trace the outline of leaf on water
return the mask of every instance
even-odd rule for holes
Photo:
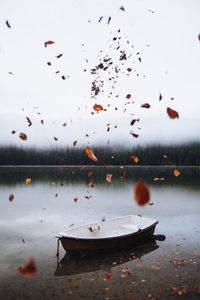
[[[34,275],[37,271],[37,269],[34,261],[33,258],[29,258],[26,263],[24,267],[25,268],[19,267],[18,270],[22,275]]]
[[[55,197],[58,197],[58,193],[57,194],[56,192]]]
[[[168,107],[167,109],[167,113],[171,119],[179,118],[179,114],[174,110],[172,110],[172,109]]]
[[[181,174],[179,170],[178,169],[174,169],[174,171],[173,172],[176,177],[177,177]]]
[[[31,178],[27,178],[26,181],[26,183],[27,185],[31,183]]]
[[[93,107],[94,110],[99,111],[103,110],[103,107],[101,105],[95,104]]]
[[[150,104],[149,103],[145,103],[141,105],[142,108],[146,108],[149,109],[150,108]]]
[[[140,180],[141,181],[139,181],[135,184],[134,191],[134,196],[136,201],[138,205],[143,206],[147,204],[149,202],[150,198],[150,192],[148,187],[144,182]]]
[[[198,36],[198,40],[200,41],[200,33]]]
[[[47,62],[47,65],[51,66],[51,62]]]
[[[93,172],[91,171],[89,171],[88,175],[90,178],[93,174]]]
[[[9,201],[12,202],[14,198],[14,196],[15,195],[11,194],[9,196]]]
[[[45,47],[47,47],[47,45],[54,44],[54,42],[52,41],[46,41],[44,44]]]
[[[99,162],[98,161],[97,157],[96,157],[91,149],[87,146],[86,146],[85,150],[86,148],[86,153],[90,159],[91,159],[95,162]]]
[[[107,173],[106,176],[106,181],[110,183],[111,183],[112,177],[114,175]]]
[[[77,202],[78,201],[78,197],[75,197],[74,200],[74,202]]]
[[[127,71],[130,72],[132,71],[132,68],[127,68]]]
[[[138,157],[137,157],[133,155],[129,157],[132,159],[134,159],[134,162],[137,163],[138,163],[139,160]]]
[[[61,77],[64,81],[66,78],[63,74]]]
[[[103,17],[102,15],[98,21],[100,23]]]
[[[95,188],[95,186],[91,181],[89,184],[90,187]]]
[[[20,133],[19,136],[19,138],[23,140],[27,140],[27,135],[23,133]]]
[[[154,270],[159,270],[161,268],[153,265],[150,265],[150,267]]]

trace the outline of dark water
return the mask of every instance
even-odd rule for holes
[[[0,288],[0,299],[156,299],[195,299],[200,298],[200,168],[184,167],[178,167],[181,175],[176,178],[173,174],[174,167],[116,167],[112,168],[94,167],[62,167],[39,167],[11,168],[1,167],[0,172]],[[135,248],[120,251],[100,256],[86,258],[68,257],[61,246],[58,262],[56,256],[56,240],[53,235],[72,224],[77,225],[111,217],[130,214],[137,214],[158,219],[159,223],[156,228],[156,234],[162,234],[166,235],[166,240],[143,244]],[[153,205],[142,208],[137,206],[133,198],[133,187],[135,182],[142,178],[150,188]],[[18,267],[24,266],[28,257],[33,257],[38,269],[36,275],[30,276],[19,275]],[[113,173],[111,185],[105,179],[106,173]],[[32,180],[31,184],[26,186],[25,181],[29,176]],[[155,177],[164,177],[164,181],[154,181]],[[11,193],[15,196],[11,203],[8,198]],[[95,189],[88,186],[89,182],[95,183]],[[93,172],[92,176],[88,177],[89,170]],[[74,203],[74,197],[78,197],[78,201]],[[104,277],[107,272],[111,278]],[[90,200],[84,197],[91,195]]]

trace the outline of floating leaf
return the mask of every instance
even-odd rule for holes
[[[88,199],[92,198],[92,196],[85,196],[86,199]]]
[[[150,108],[150,104],[146,103],[144,104],[142,104],[141,107],[144,108],[148,108],[146,109]]]
[[[135,199],[138,205],[142,206],[146,205],[149,202],[150,198],[150,192],[148,186],[142,181],[138,181],[135,185],[134,189],[134,193]]]
[[[93,107],[94,110],[99,111],[103,110],[103,107],[101,105],[95,104]]]
[[[11,194],[9,196],[9,201],[11,201],[12,202],[14,198],[14,196],[15,195]]]
[[[102,15],[98,21],[100,23],[103,17]]]
[[[177,177],[181,174],[178,169],[174,169],[174,171],[173,172],[176,177]]]
[[[52,41],[46,41],[44,44],[45,47],[47,47],[47,45],[54,44],[54,42]]]
[[[91,159],[95,162],[98,162],[98,160],[96,156],[95,156],[93,152],[90,148],[86,146],[85,150],[86,148],[86,153],[90,159]]]
[[[63,125],[61,126],[66,127],[67,125],[67,123],[63,123]]]
[[[26,263],[24,268],[20,267],[18,268],[19,272],[23,275],[34,275],[37,271],[37,270],[34,260],[31,258],[29,258]]]
[[[134,162],[137,163],[138,163],[139,160],[138,157],[137,157],[133,155],[129,158],[134,159]]]
[[[111,183],[112,177],[114,175],[107,173],[106,176],[106,181],[110,183]]]
[[[22,243],[25,243],[25,241],[23,237],[22,239]]]
[[[125,11],[125,8],[122,6],[121,5],[120,10]]]
[[[47,62],[47,65],[51,66],[51,62]]]
[[[31,178],[27,178],[26,181],[26,183],[27,185],[31,183]]]
[[[169,116],[171,119],[178,118],[179,118],[179,114],[174,110],[172,110],[172,109],[168,107],[167,110],[167,112]]]
[[[23,133],[20,133],[19,136],[19,138],[23,140],[27,140],[27,135]]]
[[[150,267],[154,270],[159,270],[161,268],[153,265],[150,265]]]

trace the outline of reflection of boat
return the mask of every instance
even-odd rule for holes
[[[151,241],[147,241],[145,244],[143,243],[125,250],[126,249],[116,251],[113,253],[110,252],[102,255],[94,256],[86,256],[82,258],[76,256],[72,256],[67,253],[65,255],[58,264],[55,272],[55,276],[64,276],[73,275],[90,272],[101,270],[109,272],[111,268],[124,263],[129,262],[136,259],[140,259],[143,256],[155,250],[160,247],[155,242]]]
[[[64,249],[69,252],[99,252],[118,249],[132,245],[149,238],[152,238],[155,228],[158,221],[154,219],[146,218],[139,216],[135,216],[131,215],[127,216],[119,217],[108,220],[101,221],[97,223],[83,225],[76,227],[72,227],[63,231],[58,233],[56,237],[60,239]]]

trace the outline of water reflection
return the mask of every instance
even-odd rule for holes
[[[88,256],[82,257],[69,255],[67,252],[57,265],[56,271],[55,272],[55,276],[64,276],[75,275],[85,273],[102,270],[103,271],[110,272],[112,268],[117,267],[118,265],[138,259],[140,259],[145,255],[159,248],[159,247],[155,241],[149,241],[139,245],[115,252],[112,252],[104,254],[92,256]]]

